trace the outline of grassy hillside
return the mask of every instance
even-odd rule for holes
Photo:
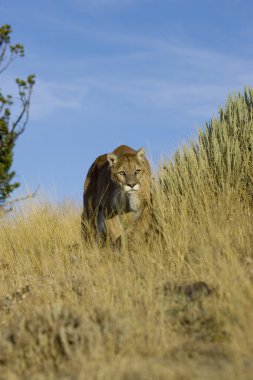
[[[102,250],[82,243],[80,233],[80,210],[71,204],[57,206],[44,201],[31,202],[10,217],[0,219],[0,380],[23,379],[65,379],[72,380],[92,379],[117,380],[252,379],[253,367],[253,243],[252,176],[253,150],[253,90],[245,90],[244,94],[229,98],[225,109],[200,132],[198,141],[179,150],[171,162],[161,164],[154,186],[155,223],[162,233],[152,233],[150,241],[124,252],[113,251],[108,247]]]

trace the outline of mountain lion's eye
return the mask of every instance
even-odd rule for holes
[[[138,168],[135,172],[136,175],[140,173],[142,171],[139,169]]]
[[[123,176],[127,175],[126,174],[124,171],[120,171],[119,174]]]

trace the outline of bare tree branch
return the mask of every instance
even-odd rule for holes
[[[12,206],[17,203],[28,199],[32,199],[36,197],[38,195],[39,187],[39,185],[35,190],[35,191],[23,197],[16,198],[12,200],[5,202],[4,206],[0,206],[0,217],[2,213],[4,215],[12,211],[13,210]],[[7,205],[7,209],[6,207]]]

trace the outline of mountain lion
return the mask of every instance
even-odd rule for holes
[[[150,166],[145,156],[144,147],[137,151],[125,145],[121,145],[111,153],[102,155],[97,158],[89,169],[84,185],[83,209],[82,220],[82,232],[85,239],[89,240],[90,235],[94,236],[98,242],[104,243],[108,237],[113,245],[123,244],[124,238],[134,237],[136,234],[140,237],[145,235],[150,227],[151,219],[151,173]],[[129,226],[125,227],[124,222],[124,218],[127,214],[131,216]]]

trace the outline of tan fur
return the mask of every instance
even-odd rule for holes
[[[113,244],[124,241],[123,237],[138,235],[143,236],[149,229],[151,218],[150,214],[151,194],[151,171],[143,147],[137,151],[127,146],[122,145],[115,149],[112,153],[99,156],[94,162],[90,168],[87,175],[84,186],[84,195],[82,221],[82,229],[84,237],[88,239],[91,233],[96,239],[103,243],[108,236]],[[132,216],[130,224],[126,230],[122,221],[127,213]]]

